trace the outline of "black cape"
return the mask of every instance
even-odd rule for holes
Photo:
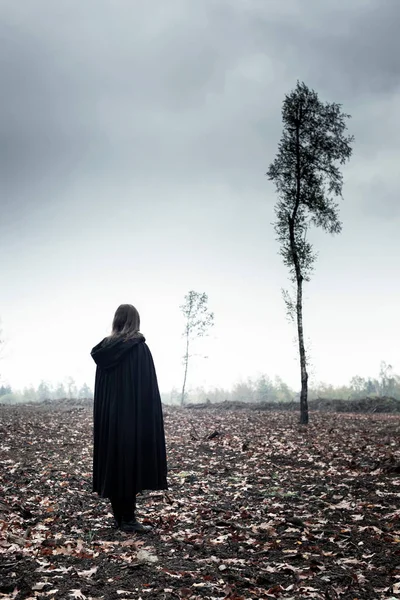
[[[92,349],[91,355],[97,365],[94,396],[94,422],[93,491],[105,498],[131,498],[137,493],[143,490],[158,490],[167,489],[167,465],[162,407],[155,369],[151,353],[143,337],[126,341],[105,339]]]

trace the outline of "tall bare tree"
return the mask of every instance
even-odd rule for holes
[[[207,335],[209,329],[214,325],[214,313],[210,312],[208,308],[208,296],[204,293],[199,293],[192,290],[185,295],[184,302],[180,307],[185,319],[185,324],[183,334],[186,343],[185,350],[185,354],[183,358],[184,370],[184,376],[181,395],[181,405],[184,405],[189,360],[190,356],[189,351],[191,342],[195,339]]]
[[[267,176],[275,184],[279,200],[275,207],[276,220],[274,226],[284,264],[289,268],[291,280],[296,284],[296,295],[294,299],[284,290],[284,298],[288,311],[297,322],[298,342],[301,372],[300,423],[308,424],[308,384],[307,359],[304,341],[303,318],[303,281],[309,281],[316,255],[311,244],[307,239],[307,232],[312,224],[332,234],[339,233],[342,227],[339,217],[339,208],[334,198],[342,195],[343,177],[339,167],[349,160],[352,153],[351,145],[354,140],[353,136],[346,135],[348,114],[342,113],[340,104],[320,102],[316,92],[310,89],[303,83],[298,82],[296,88],[285,97],[282,109],[283,131],[276,157],[268,169]]]

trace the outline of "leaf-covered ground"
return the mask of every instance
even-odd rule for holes
[[[0,408],[0,598],[78,599],[185,598],[231,599],[276,598],[363,599],[400,598],[400,417],[365,415],[312,414],[309,428],[299,427],[297,414],[212,410],[195,411],[166,409],[165,416],[168,449],[170,490],[166,493],[147,493],[138,497],[138,516],[153,525],[153,531],[142,538],[115,530],[109,504],[91,492],[92,413],[90,406],[56,410],[51,405]]]

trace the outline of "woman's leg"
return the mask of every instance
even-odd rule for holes
[[[135,498],[126,498],[121,501],[121,513],[122,521],[126,522],[130,522],[135,520],[135,509],[136,507]]]
[[[120,498],[116,497],[111,497],[110,500],[114,517],[118,527],[120,527],[122,519],[123,506]]]
[[[127,522],[133,521],[135,518],[135,499],[128,498],[112,497],[110,499],[113,513],[118,527],[122,526],[121,525],[122,521]]]

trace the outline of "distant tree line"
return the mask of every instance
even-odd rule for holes
[[[186,392],[186,402],[191,403],[215,403],[227,401],[232,402],[247,402],[251,403],[266,402],[300,402],[300,394],[287,385],[280,377],[270,378],[266,374],[254,379],[250,378],[243,382],[236,383],[231,390],[220,387],[205,390],[203,387],[198,387]],[[365,378],[358,376],[353,376],[348,385],[339,386],[323,383],[316,384],[309,387],[309,400],[318,399],[316,398],[355,400],[367,397],[381,397],[386,396],[395,398],[400,400],[400,375],[394,373],[392,366],[382,361],[378,378]],[[162,400],[165,404],[174,405],[181,405],[181,393],[177,388],[173,388],[170,393],[162,393]]]
[[[78,387],[72,377],[68,377],[65,381],[53,385],[43,379],[36,388],[33,386],[26,387],[22,390],[14,390],[8,385],[4,385],[0,387],[0,403],[9,404],[31,402],[40,402],[45,400],[76,399],[93,398],[93,391],[85,382],[82,386]]]
[[[358,399],[368,397],[391,397],[400,400],[400,375],[395,373],[392,366],[382,361],[378,378],[364,378],[357,375],[351,378],[348,386],[337,387],[327,384],[321,383],[310,391],[310,399],[321,398],[350,399]]]
[[[227,401],[256,403],[261,402],[299,402],[299,392],[293,389],[279,377],[271,378],[265,374],[257,378],[251,378],[237,383],[230,389],[219,387],[208,389],[201,387],[194,388],[186,392],[186,402],[193,403],[204,403],[208,401],[214,403]],[[367,397],[392,397],[400,400],[400,375],[395,373],[392,366],[382,361],[378,377],[374,378],[370,377],[364,378],[357,375],[352,377],[348,385],[336,386],[322,382],[309,387],[309,400],[317,398],[355,400]],[[93,398],[93,390],[85,383],[79,388],[72,377],[68,377],[64,382],[53,385],[43,380],[36,388],[32,386],[24,388],[22,391],[14,390],[8,385],[0,385],[0,403],[9,404],[31,402],[38,402],[46,400],[73,399]],[[171,405],[181,405],[181,390],[174,388],[169,392],[161,393],[163,403]]]

